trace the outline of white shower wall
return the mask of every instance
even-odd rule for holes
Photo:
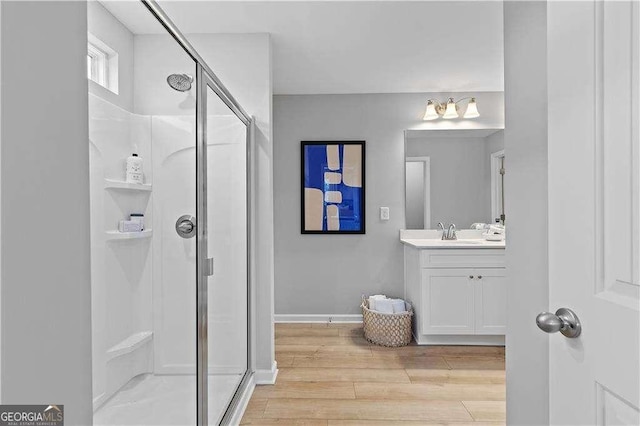
[[[94,95],[90,95],[90,136],[92,251],[93,373],[94,405],[95,409],[137,374],[151,372],[158,374],[195,374],[196,323],[195,307],[196,287],[195,262],[196,251],[195,239],[181,239],[175,231],[175,220],[183,214],[195,214],[195,118],[191,116],[151,116],[132,114]],[[245,152],[246,128],[235,116],[210,116],[208,129],[210,254],[216,259],[216,272],[209,284],[209,373],[240,375],[246,368],[247,343],[245,334],[247,317],[246,288],[246,219],[240,210],[245,208],[246,162]],[[131,153],[135,143],[143,160],[146,183],[152,184],[152,192],[105,189],[105,179],[124,180],[125,160]],[[154,232],[150,239],[107,241],[106,232],[117,229],[117,222],[134,212],[144,212],[146,227]]]
[[[174,230],[175,219],[185,214],[195,215],[195,153],[194,136],[188,132],[195,127],[194,117],[154,116],[152,120],[154,150],[153,159],[155,181],[154,188],[154,228],[158,230],[154,235],[154,277],[155,371],[160,374],[193,374],[195,370],[195,310],[196,254],[195,239],[185,240],[179,237]],[[246,218],[243,212],[234,209],[245,207],[246,165],[246,127],[234,116],[208,116],[208,142],[209,256],[215,259],[215,273],[209,283],[209,372],[213,374],[242,374],[246,368],[247,339],[246,334],[247,309]]]
[[[89,99],[90,180],[92,308],[93,384],[94,408],[98,406],[135,375],[152,370],[152,348],[146,341],[152,330],[152,256],[150,240],[146,239],[108,241],[107,232],[117,230],[119,220],[128,218],[130,213],[143,213],[148,225],[153,220],[152,193],[146,192],[105,189],[106,179],[125,181],[125,160],[133,151],[133,144],[137,145],[138,154],[147,162],[144,167],[146,183],[152,183],[153,170],[148,162],[151,157],[151,121],[149,117],[132,114],[90,93]]]
[[[155,371],[160,374],[195,374],[196,310],[196,238],[186,239],[179,237],[174,228],[176,219],[185,214],[196,215],[195,167],[196,163],[194,130],[195,126],[194,118],[172,116],[152,117],[154,132],[154,147],[152,160],[156,176],[156,183],[154,189],[154,227],[157,231],[154,236],[154,317],[155,337],[154,341],[155,363]]]

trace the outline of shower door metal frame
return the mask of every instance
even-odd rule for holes
[[[196,144],[196,187],[197,255],[196,262],[197,276],[196,293],[197,339],[196,379],[197,383],[197,426],[208,426],[208,290],[209,272],[207,268],[208,249],[207,232],[207,169],[206,108],[207,88],[211,88],[217,95],[247,127],[246,153],[247,241],[247,361],[245,373],[231,400],[222,419],[220,424],[228,424],[239,401],[239,398],[248,385],[253,374],[252,345],[252,316],[251,312],[252,302],[251,296],[252,292],[252,237],[251,214],[252,205],[251,140],[255,124],[254,119],[244,110],[203,59],[155,0],[140,0],[151,13],[184,50],[196,62],[196,129],[197,133]]]
[[[198,410],[198,425],[206,425],[208,420],[208,294],[209,277],[212,271],[208,271],[208,194],[207,173],[208,169],[207,138],[207,107],[208,89],[212,89],[220,97],[220,93],[216,89],[215,82],[202,66],[197,65],[196,73],[197,101],[196,105],[197,153],[196,175],[197,233],[197,259],[196,263],[197,273],[197,380]],[[252,363],[251,356],[251,291],[250,284],[252,279],[251,268],[251,164],[251,139],[253,119],[247,126],[245,145],[246,177],[246,195],[247,279],[246,283],[247,291],[247,363],[245,372],[221,420],[221,424],[228,424],[236,406],[240,395],[244,390],[252,374],[251,367]]]

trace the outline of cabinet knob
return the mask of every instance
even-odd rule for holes
[[[481,279],[482,279],[482,276],[480,275],[476,278]]]
[[[473,275],[469,275],[469,279],[473,279],[475,277]]]

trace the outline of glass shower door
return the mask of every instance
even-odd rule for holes
[[[202,342],[201,353],[203,364],[201,370],[206,371],[208,418],[209,424],[219,424],[230,407],[234,405],[236,395],[240,392],[249,365],[248,324],[249,283],[248,263],[248,153],[247,124],[236,115],[223,101],[216,91],[217,87],[205,72],[199,72],[200,97],[199,128],[202,132],[199,147],[201,154],[199,178],[206,183],[199,207],[205,211],[206,223],[203,230],[202,243],[203,256],[201,261],[203,278],[199,294],[199,305],[206,301],[206,308],[199,314],[206,315],[206,328],[200,328],[201,332],[206,334],[206,343]]]

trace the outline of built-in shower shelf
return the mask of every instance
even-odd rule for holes
[[[133,334],[125,339],[119,343],[110,348],[107,352],[107,359],[109,360],[132,352],[141,347],[146,343],[152,340],[153,335],[153,331],[145,331]]]
[[[128,183],[128,182],[111,179],[105,179],[105,189],[114,189],[135,191],[150,192],[152,191],[152,184],[144,184]]]
[[[139,232],[120,232],[116,230],[114,231],[106,231],[106,241],[124,240],[141,239],[146,239],[151,237],[153,233],[151,229],[150,229]]]

